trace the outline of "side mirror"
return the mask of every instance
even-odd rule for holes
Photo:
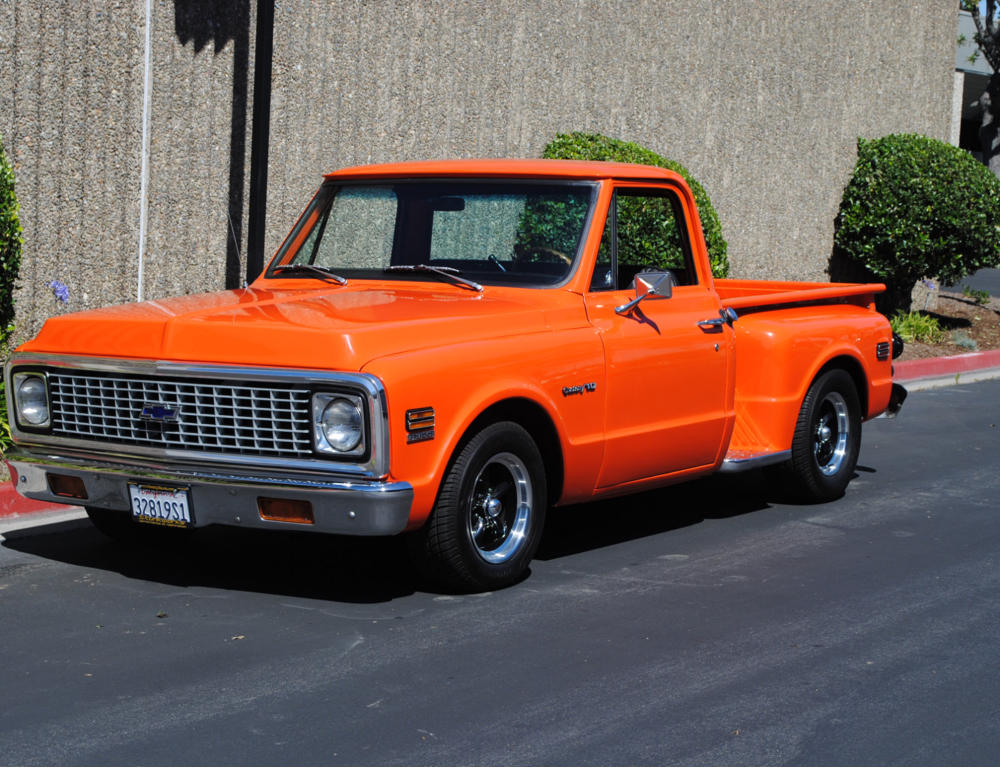
[[[648,271],[635,274],[633,285],[636,297],[632,300],[615,308],[615,312],[619,314],[627,314],[644,299],[651,298],[665,299],[672,297],[672,289],[675,284],[673,273],[669,271]]]

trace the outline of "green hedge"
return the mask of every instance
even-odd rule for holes
[[[0,137],[0,355],[6,356],[8,339],[13,329],[14,313],[13,293],[21,259],[21,229],[18,217],[18,206],[14,189],[15,183],[13,170],[7,160],[2,141]],[[0,375],[0,453],[8,447],[11,441],[10,428],[7,419],[4,380]]]
[[[0,346],[4,343],[13,329],[14,313],[14,303],[13,294],[21,260],[21,228],[18,217],[18,205],[15,193],[15,182],[13,170],[6,158],[1,137],[0,139]]]
[[[835,247],[830,276],[841,280],[846,274],[844,262],[854,267],[856,276],[887,283],[887,293],[878,299],[880,309],[887,315],[910,310],[910,294],[918,280],[929,278],[950,285],[979,268],[997,265],[1000,260],[1000,180],[967,152],[939,140],[917,135],[892,135],[873,140],[858,139],[858,156],[854,174],[846,188],[835,224]]]
[[[702,186],[683,166],[637,144],[600,135],[581,132],[560,134],[544,148],[542,158],[613,161],[649,165],[666,168],[680,174],[689,185],[697,203],[713,274],[717,278],[727,277],[729,270],[726,242],[722,235],[721,223],[708,195]]]

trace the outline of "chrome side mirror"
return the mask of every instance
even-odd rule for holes
[[[665,299],[672,297],[672,289],[675,284],[673,273],[669,271],[650,271],[637,273],[632,281],[636,297],[628,302],[615,308],[616,314],[627,314],[644,299],[649,298]]]

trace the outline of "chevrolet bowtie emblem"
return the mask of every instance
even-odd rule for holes
[[[141,412],[141,419],[145,421],[160,422],[158,423],[176,422],[178,418],[178,409],[172,406],[156,403],[145,403]]]

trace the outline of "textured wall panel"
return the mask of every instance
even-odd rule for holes
[[[37,330],[45,316],[134,297],[137,267],[139,188],[141,76],[141,16],[136,3],[19,2],[0,2],[0,131],[15,169],[25,245],[16,300],[18,324],[23,335]],[[46,284],[59,279],[70,287],[70,302],[61,304]]]
[[[704,184],[720,213],[734,276],[823,279],[830,252],[834,215],[854,162],[856,137],[911,131],[948,139],[957,10],[948,4],[886,1],[743,3],[696,0],[651,1],[517,0],[505,3],[356,0],[283,0],[276,4],[267,249],[274,250],[326,170],[357,163],[449,157],[536,156],[555,133],[586,129],[638,142],[686,165]],[[71,286],[70,309],[128,300],[136,296],[145,2],[80,4],[60,0],[0,2],[0,128],[15,163],[25,222],[25,264],[17,308],[22,333],[32,333],[48,314],[63,310],[44,283],[57,277]],[[245,247],[255,6],[251,0],[154,0],[152,31],[153,74],[148,237],[143,257],[143,294],[150,298],[236,284]]]

